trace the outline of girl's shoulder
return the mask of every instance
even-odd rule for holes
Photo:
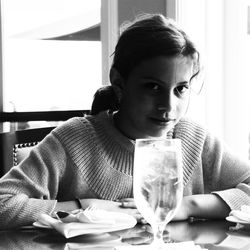
[[[185,133],[197,134],[207,134],[207,128],[203,125],[202,124],[195,121],[190,118],[186,117],[184,118],[182,118],[175,127],[175,132],[181,132],[179,133],[186,131]]]
[[[53,132],[57,134],[60,134],[66,132],[70,132],[76,131],[83,128],[88,124],[89,124],[89,120],[86,115],[82,117],[74,117],[69,119],[61,124],[55,128]]]
[[[53,135],[57,137],[60,141],[63,140],[72,140],[82,137],[80,138],[89,137],[93,132],[93,118],[95,121],[95,117],[89,116],[85,116],[81,117],[74,117],[64,122],[55,128],[52,132]]]
[[[86,115],[82,117],[75,117],[71,118],[63,123],[52,131],[53,133],[60,141],[64,140],[80,140],[80,138],[85,141],[95,139],[93,138],[100,137],[100,135],[105,134],[106,127],[107,127],[112,130],[112,121],[111,117],[106,113],[108,112],[104,112],[97,115]]]

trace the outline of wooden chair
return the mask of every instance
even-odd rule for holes
[[[29,153],[30,149],[39,143],[49,132],[56,127],[43,127],[41,128],[29,129],[12,132],[0,133],[0,170],[0,176],[4,175],[10,168],[16,165],[26,157]]]

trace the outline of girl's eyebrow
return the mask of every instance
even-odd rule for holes
[[[162,84],[167,84],[165,82],[161,80],[154,77],[142,77],[142,79],[146,80],[150,80],[158,82]],[[182,81],[175,84],[179,86],[180,85],[186,84],[189,84],[190,81]]]
[[[161,84],[165,84],[165,82],[157,78],[153,77],[142,77],[143,80],[151,80],[156,82],[160,82]]]
[[[191,82],[189,81],[184,81],[177,83],[177,85],[189,84]]]

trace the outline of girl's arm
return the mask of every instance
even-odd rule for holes
[[[227,217],[230,211],[229,207],[220,197],[215,194],[200,194],[196,195],[184,196],[180,207],[177,213],[173,219],[174,220],[186,220],[190,218],[190,217],[210,219],[221,219]],[[120,200],[121,204],[121,207],[126,208],[134,208],[136,207],[133,199],[129,198],[130,199],[122,199]]]
[[[17,166],[10,169],[10,171],[0,179],[0,229],[12,228],[27,225],[31,225],[37,218],[40,213],[51,213],[56,205],[56,194],[57,196],[60,177],[63,173],[66,160],[66,155],[53,136],[49,135],[33,149],[31,151],[29,156]]]
[[[191,217],[199,218],[214,219],[221,219],[227,217],[230,211],[229,207],[218,195],[214,194],[197,194],[199,195],[195,195],[187,196],[183,197],[182,203],[175,217],[174,216],[174,220],[185,220]]]

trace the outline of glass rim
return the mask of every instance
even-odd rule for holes
[[[137,142],[142,141],[181,141],[181,139],[179,138],[172,138],[174,139],[168,138],[138,138],[140,139],[135,139],[136,142],[139,141]]]
[[[143,138],[139,139],[136,139],[135,141],[135,145],[134,143],[135,148],[140,147],[140,145],[143,146],[141,145],[146,145],[153,144],[159,142],[157,143],[162,143],[162,144],[166,143],[166,145],[170,146],[170,145],[174,146],[174,145],[182,147],[182,140],[178,138],[172,138],[174,139],[166,138],[146,138],[142,139]]]

